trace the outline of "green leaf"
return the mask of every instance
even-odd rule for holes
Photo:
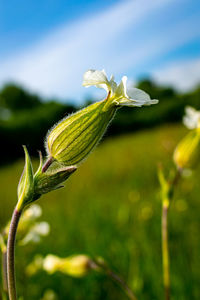
[[[34,192],[34,188],[33,171],[32,165],[26,146],[23,146],[25,154],[25,164],[23,172],[19,182],[18,189],[18,197],[17,210],[20,211],[28,204],[33,201],[32,200]]]

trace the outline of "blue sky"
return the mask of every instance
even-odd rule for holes
[[[199,0],[109,0],[105,1],[93,0],[82,1],[36,0],[32,1],[28,0],[14,0],[10,1],[2,0],[0,4],[0,86],[9,81],[16,82],[45,97],[55,97],[61,99],[75,99],[80,102],[89,95],[100,96],[100,92],[94,88],[86,89],[81,86],[83,73],[88,69],[105,69],[108,75],[114,74],[118,81],[125,74],[133,81],[148,76],[162,84],[170,84],[182,91],[192,89],[200,80],[200,7]]]

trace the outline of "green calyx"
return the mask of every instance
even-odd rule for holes
[[[63,164],[68,166],[75,165],[79,163],[86,158],[89,153],[93,150],[100,140],[105,132],[107,127],[114,116],[117,109],[116,107],[110,99],[106,99],[102,101],[95,103],[72,115],[62,120],[52,129],[47,137],[46,146],[48,154],[55,160]]]
[[[40,151],[40,164],[38,169],[34,175],[33,171],[32,164],[26,147],[23,145],[25,154],[25,165],[18,187],[18,201],[16,207],[17,211],[23,211],[24,207],[41,197],[41,195],[57,189],[63,187],[62,183],[77,169],[76,166],[63,167],[59,164],[56,169],[51,168],[51,170],[46,170],[46,172],[43,172],[43,159]]]
[[[63,182],[67,180],[71,174],[75,172],[77,168],[76,166],[62,167],[57,168],[49,171],[43,172],[42,169],[43,162],[41,152],[40,155],[40,165],[38,169],[38,170],[34,176],[34,200],[38,199],[41,195],[52,191],[63,187]]]

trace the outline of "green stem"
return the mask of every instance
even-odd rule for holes
[[[168,236],[168,210],[172,200],[174,193],[174,189],[178,182],[181,176],[182,171],[181,169],[177,169],[177,170],[174,177],[172,181],[169,182],[170,187],[168,195],[166,198],[162,199],[162,222],[161,226],[162,236],[162,252],[163,272],[163,280],[165,296],[165,300],[170,300],[170,259],[169,255]]]
[[[107,270],[107,275],[119,284],[124,291],[128,297],[129,299],[133,300],[137,300],[137,299],[130,288],[129,287],[122,278],[117,275],[117,274],[110,270]]]
[[[8,293],[8,289],[7,276],[7,251],[4,251],[2,254],[2,273],[3,289],[4,293]]]
[[[42,173],[46,172],[47,170],[53,162],[54,160],[54,158],[53,157],[49,157],[45,163],[44,164],[42,168]]]
[[[17,230],[18,225],[20,218],[22,212],[17,210],[16,207],[15,209],[12,216],[9,232],[8,236],[7,249],[7,272],[8,288],[9,300],[16,300],[17,298],[16,292],[15,273],[15,241]]]
[[[163,201],[162,212],[162,252],[163,270],[163,279],[165,295],[165,300],[170,300],[170,280],[169,261],[169,257],[168,238],[168,210],[169,206],[168,203],[167,203]]]
[[[97,269],[99,268],[105,272],[107,276],[111,278],[113,280],[118,283],[118,284],[122,289],[123,290],[130,300],[137,300],[137,299],[133,292],[123,279],[118,275],[111,270],[104,262],[101,262],[97,260],[94,260],[92,266],[95,270],[99,270]]]

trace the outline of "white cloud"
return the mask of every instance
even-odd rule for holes
[[[198,84],[200,84],[200,56],[199,58],[186,61],[182,61],[171,63],[170,65],[163,68],[159,70],[154,71],[152,75],[155,80],[160,83],[166,85],[171,85],[180,90],[181,91],[185,91],[193,88]]]
[[[90,68],[100,69],[105,68],[108,73],[111,72],[121,76],[121,72],[125,72],[144,61],[150,59],[163,51],[164,52],[189,39],[194,35],[186,21],[187,34],[181,36],[182,28],[180,25],[177,29],[171,28],[171,32],[166,32],[168,36],[163,40],[163,33],[151,37],[147,40],[142,39],[142,31],[138,41],[131,35],[131,47],[121,47],[120,43],[126,33],[127,30],[132,29],[133,34],[139,25],[144,23],[148,16],[158,11],[164,9],[169,4],[175,2],[172,0],[156,0],[152,1],[140,0],[122,1],[103,12],[78,21],[70,25],[66,24],[57,29],[42,40],[31,46],[20,53],[7,58],[0,62],[0,83],[10,80],[18,82],[43,95],[48,97],[55,96],[61,98],[71,97],[76,99],[83,95],[84,91],[81,87],[83,73]]]

